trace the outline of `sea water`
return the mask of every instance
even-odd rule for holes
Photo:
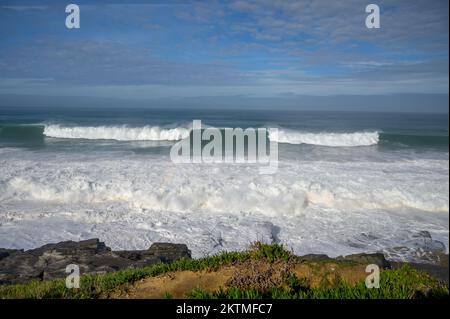
[[[92,108],[13,108],[1,107],[0,112],[0,247],[30,249],[47,243],[68,240],[79,240],[97,237],[114,249],[145,249],[157,241],[186,243],[196,258],[221,251],[246,249],[251,242],[281,243],[298,254],[319,253],[333,256],[364,252],[382,252],[392,259],[426,261],[430,255],[448,251],[449,217],[449,182],[448,115],[411,113],[329,112],[313,112],[286,110],[244,110]],[[205,126],[224,128],[278,128],[279,165],[275,175],[260,175],[257,164],[173,164],[169,156],[171,145],[189,136],[193,120],[201,120]]]

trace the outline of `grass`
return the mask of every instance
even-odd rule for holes
[[[173,299],[173,297],[171,293],[167,292],[164,294],[164,299]]]
[[[191,270],[189,271],[216,270],[225,265],[252,260],[263,260],[269,263],[281,260],[286,261],[292,261],[295,256],[280,245],[266,245],[256,242],[248,252],[224,252],[216,255],[195,260],[183,259],[170,264],[157,264],[152,266],[136,269],[131,269],[100,275],[85,275],[80,278],[80,289],[66,289],[65,280],[41,281],[35,281],[25,284],[0,286],[0,298],[96,298],[105,297],[120,287],[131,284],[142,279],[157,276],[169,272]],[[311,298],[394,298],[449,297],[448,287],[442,285],[426,274],[413,269],[405,265],[404,267],[396,270],[388,270],[381,272],[380,289],[367,289],[363,281],[353,287],[342,281],[329,285],[311,288],[307,280],[290,275],[283,279],[282,284],[270,288],[258,289],[259,288],[246,289],[231,287],[213,292],[204,291],[197,289],[191,292],[190,297],[203,299],[216,298],[232,299],[239,298],[251,299],[270,298],[296,299]],[[169,299],[173,297],[168,291],[163,298]]]
[[[406,265],[399,269],[382,271],[380,275],[380,288],[367,289],[364,280],[353,286],[352,286],[343,281],[337,282],[333,286],[325,285],[315,288],[311,288],[305,279],[292,276],[285,279],[284,285],[280,286],[275,286],[266,291],[255,289],[241,289],[234,287],[227,289],[220,289],[215,292],[207,292],[200,289],[195,289],[190,293],[190,298],[197,299],[405,299],[428,298],[449,298],[449,287],[441,284],[429,276]]]
[[[80,299],[91,298],[98,298],[112,292],[121,285],[131,284],[144,278],[157,276],[168,272],[188,270],[194,271],[207,270],[215,270],[224,265],[228,265],[238,261],[244,261],[252,258],[252,252],[224,252],[216,255],[195,260],[193,259],[182,259],[173,263],[167,264],[161,263],[147,267],[135,269],[129,269],[116,272],[98,275],[85,275],[80,278],[80,288],[76,289],[67,289],[65,285],[65,280],[39,281],[35,281],[25,284],[10,285],[0,286],[0,298],[24,298],[28,299],[55,298],[71,298]]]
[[[253,259],[264,259],[272,263],[278,260],[282,260],[287,261],[294,255],[285,249],[282,245],[276,244],[269,245],[260,243],[261,242],[256,242],[252,244],[250,251]]]

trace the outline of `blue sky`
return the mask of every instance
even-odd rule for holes
[[[246,98],[280,100],[290,97],[313,96],[346,96],[359,95],[377,96],[425,94],[448,97],[448,0],[363,1],[359,0],[334,1],[322,0],[288,1],[263,0],[259,1],[131,1],[73,1],[81,8],[81,29],[65,29],[65,1],[0,1],[0,95],[83,96],[134,99]],[[367,29],[365,25],[365,6],[370,3],[379,4],[381,11],[381,29]]]

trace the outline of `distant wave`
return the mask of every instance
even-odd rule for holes
[[[303,132],[281,129],[279,129],[277,138],[272,131],[269,135],[269,139],[280,143],[297,144],[307,144],[323,146],[342,147],[365,146],[376,145],[379,141],[379,132],[366,132],[344,133],[313,133]]]
[[[102,140],[133,141],[174,141],[183,139],[189,137],[191,129],[186,127],[164,128],[157,126],[130,127],[125,125],[121,126],[98,126],[94,127],[82,126],[65,126],[58,124],[50,124],[44,126],[43,135],[54,138],[77,139]],[[269,139],[280,143],[299,144],[309,144],[313,145],[341,147],[362,146],[375,145],[380,141],[378,132],[335,133],[315,133],[303,132],[280,129],[278,132],[278,137],[276,140],[273,133],[269,134]]]
[[[156,125],[152,126],[132,127],[127,125],[73,126],[56,124],[0,124],[0,138],[12,139],[24,141],[41,140],[45,137],[72,139],[103,140],[134,141],[174,141],[183,139],[189,136],[192,126],[188,123],[181,126],[166,127]],[[449,136],[431,135],[406,135],[375,131],[369,132],[365,131],[348,133],[326,132],[309,132],[279,128],[277,137],[271,132],[268,139],[281,143],[294,144],[305,144],[335,147],[346,147],[380,145],[395,147],[427,147],[448,148]],[[203,124],[204,128],[209,127]]]
[[[56,125],[46,125],[44,128],[43,134],[48,137],[72,139],[110,140],[127,141],[159,141],[168,140],[170,141],[183,139],[189,136],[190,130],[189,128],[180,127],[174,128],[162,128],[158,126],[129,127],[127,126],[108,126],[88,127],[78,126],[72,127]]]

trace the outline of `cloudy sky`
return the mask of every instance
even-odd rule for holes
[[[320,100],[333,101],[332,96],[346,105],[355,96],[395,97],[397,105],[404,97],[413,103],[418,94],[438,103],[448,101],[449,70],[448,27],[448,0],[375,0],[371,1],[357,0],[335,1],[323,0],[279,1],[271,0],[249,1],[135,1],[131,4],[120,1],[72,1],[81,7],[81,28],[69,30],[65,26],[65,3],[61,1],[13,1],[0,1],[0,96],[77,96],[102,98],[178,100],[198,99],[212,104],[216,100],[241,100],[270,101],[275,104],[279,101]],[[370,3],[377,3],[381,10],[381,29],[367,29],[365,6]]]

